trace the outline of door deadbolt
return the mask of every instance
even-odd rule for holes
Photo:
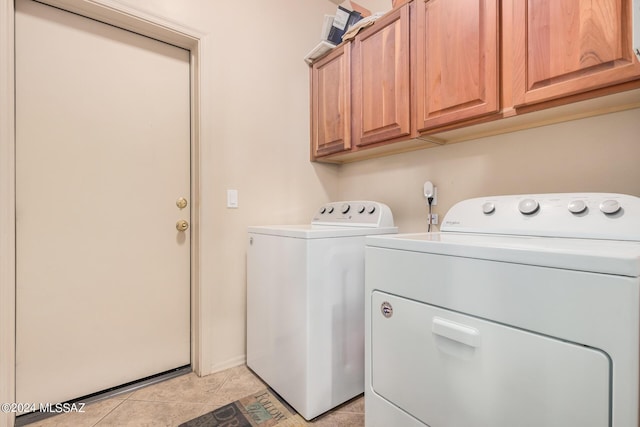
[[[177,199],[176,204],[178,208],[183,209],[186,207],[187,207],[188,203],[186,199],[182,197],[181,197]]]
[[[189,223],[185,220],[178,220],[176,224],[176,229],[181,232],[187,230],[189,227]]]

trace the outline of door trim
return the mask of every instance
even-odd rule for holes
[[[200,230],[202,225],[200,211],[200,154],[201,140],[208,139],[209,127],[204,125],[203,117],[213,117],[210,105],[202,100],[201,93],[210,93],[212,71],[204,53],[211,42],[210,37],[201,32],[110,0],[39,0],[43,3],[97,20],[189,50],[191,66],[190,76],[191,114],[191,265],[191,368],[199,375],[211,374],[211,325],[210,316],[213,311],[203,306],[213,299],[208,295],[211,291],[202,286],[200,280]],[[0,346],[3,350],[0,354],[0,403],[15,402],[15,287],[16,283],[15,258],[15,142],[14,7],[14,0],[0,0],[0,84]],[[0,412],[0,427],[13,427],[15,420],[14,414]]]

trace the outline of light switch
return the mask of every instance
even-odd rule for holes
[[[238,208],[238,191],[234,189],[228,189],[227,192],[227,208]]]

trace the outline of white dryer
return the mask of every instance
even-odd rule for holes
[[[457,203],[446,215],[440,233],[408,234],[366,238],[366,308],[365,335],[366,357],[365,414],[366,426],[495,427],[634,427],[639,425],[640,373],[640,198],[625,195],[588,193],[503,196],[472,199]]]
[[[362,393],[364,386],[364,240],[367,235],[397,233],[391,211],[385,204],[369,201],[328,203],[315,212],[311,224],[249,227],[249,242],[247,252],[247,365],[306,419],[311,419]]]

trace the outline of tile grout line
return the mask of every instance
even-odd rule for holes
[[[128,398],[122,400],[115,406],[100,418],[99,419],[96,423],[92,424],[92,426],[90,427],[96,427],[101,422],[109,415],[123,404],[128,400]]]

